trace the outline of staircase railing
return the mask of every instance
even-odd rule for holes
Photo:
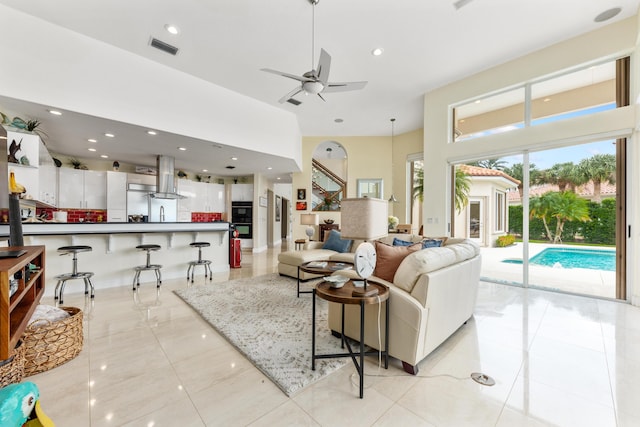
[[[346,181],[337,175],[317,160],[312,159],[312,196],[311,201],[313,210],[339,210],[340,206],[340,201],[346,196]]]

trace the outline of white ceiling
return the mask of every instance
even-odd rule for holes
[[[636,14],[640,0],[473,0],[458,10],[453,6],[454,0],[322,0],[315,8],[315,60],[323,47],[332,57],[330,81],[368,81],[368,85],[361,91],[325,94],[326,103],[317,97],[298,95],[301,105],[278,104],[277,100],[296,86],[296,81],[263,72],[259,68],[271,68],[299,75],[315,67],[311,59],[312,7],[308,0],[235,0],[231,1],[173,0],[0,0],[0,3],[193,75],[266,103],[297,114],[302,136],[390,135],[389,118],[396,118],[395,135],[423,127],[423,93],[503,62]],[[114,159],[144,165],[153,164],[150,153],[175,155],[176,167],[194,170],[208,166],[211,174],[225,176],[250,174],[268,164],[273,167],[272,179],[281,176],[286,183],[295,165],[286,159],[227,147],[213,148],[214,144],[173,135],[159,136],[133,144],[123,141],[109,156]],[[111,128],[118,136],[141,131],[129,125],[114,122],[100,123],[102,119],[69,113],[59,120],[43,112],[48,106],[27,105],[17,100],[3,98],[0,92],[0,110],[42,120],[43,129],[49,134],[48,145],[53,152],[78,156],[77,141],[86,140],[87,128]],[[149,47],[150,37],[156,37],[181,49],[175,57]],[[622,12],[606,23],[594,23],[594,17],[612,7],[622,7]],[[203,166],[198,162],[211,150],[220,150],[219,164]],[[180,35],[170,35],[163,27],[169,23],[180,27]],[[233,171],[224,169],[232,155],[241,157]],[[379,46],[385,50],[382,56],[374,57],[370,52]],[[174,152],[177,145],[189,147],[183,154]],[[76,129],[84,127],[81,138]]]

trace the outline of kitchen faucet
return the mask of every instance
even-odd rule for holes
[[[165,220],[164,206],[162,204],[160,207],[160,222],[164,222]]]

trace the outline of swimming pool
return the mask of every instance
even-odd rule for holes
[[[532,264],[560,268],[580,268],[610,271],[615,271],[615,250],[597,249],[563,248],[547,248],[528,260]],[[502,262],[511,263],[522,263],[522,260],[507,259]]]

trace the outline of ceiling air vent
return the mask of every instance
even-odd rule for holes
[[[170,54],[175,56],[178,52],[178,48],[171,45],[155,38],[152,38],[150,44],[151,46]]]
[[[225,167],[228,169],[235,169],[235,166],[230,165]]]
[[[297,100],[293,98],[291,98],[287,100],[287,102],[292,104],[296,106],[300,105],[302,102]]]

